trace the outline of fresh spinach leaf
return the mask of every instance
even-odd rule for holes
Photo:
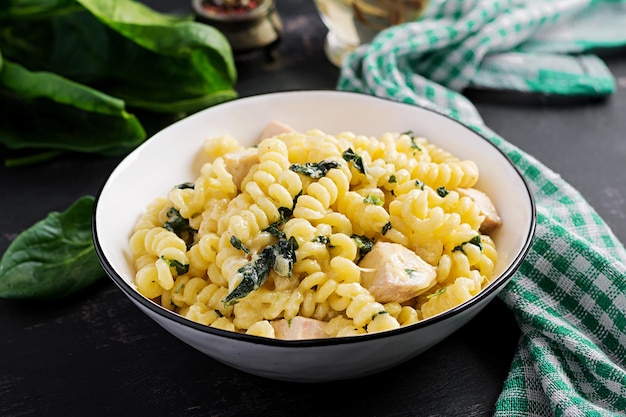
[[[27,63],[30,69],[51,71],[101,90],[125,101],[129,107],[168,112],[194,112],[210,105],[235,98],[233,87],[237,75],[230,46],[223,34],[213,27],[186,18],[160,13],[137,1],[129,0],[77,0],[72,2],[61,2],[46,10],[46,19],[32,19],[28,16],[14,14],[5,24],[11,26],[11,35],[0,36],[0,48],[14,61]],[[12,10],[30,2],[18,0]]]
[[[16,63],[4,59],[0,68],[0,106],[3,110],[0,114],[0,143],[12,149],[36,148],[41,149],[59,149],[83,152],[96,152],[113,151],[118,149],[127,151],[142,142],[147,135],[136,117],[126,112],[123,101],[50,72],[33,72]],[[24,120],[37,120],[37,123],[24,123]]]
[[[95,252],[91,231],[91,217],[95,198],[88,196],[80,198],[64,212],[51,212],[48,216],[20,234],[9,246],[0,260],[0,297],[19,299],[50,299],[66,297],[92,284],[105,275]]]
[[[131,0],[14,0],[0,3],[0,50],[9,63],[0,64],[0,144],[12,149],[38,149],[43,154],[49,149],[100,153],[106,155],[123,154],[147,138],[145,124],[126,110],[132,108],[135,114],[159,112],[180,117],[218,103],[236,98],[237,94],[233,87],[236,80],[236,71],[231,49],[223,34],[211,26],[193,21],[192,16],[178,16],[156,12],[140,2]],[[38,123],[23,124],[18,121],[37,118]]]

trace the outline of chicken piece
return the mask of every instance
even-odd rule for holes
[[[325,330],[326,322],[314,319],[297,316],[292,319],[284,319],[270,322],[275,331],[275,336],[277,339],[290,340],[315,339],[320,338],[327,338],[329,337]]]
[[[414,252],[400,244],[387,242],[379,242],[374,244],[371,251],[364,256],[359,265],[363,270],[361,277],[361,283],[379,303],[395,302],[402,303],[424,292],[435,285],[437,275],[435,267],[429,264]]]
[[[231,174],[234,183],[239,190],[241,190],[241,183],[252,167],[255,164],[259,163],[258,154],[258,148],[247,148],[228,153],[223,156],[226,171]]]
[[[224,155],[223,158],[225,165],[225,169],[230,173],[237,188],[241,192],[241,183],[252,167],[259,162],[258,155],[258,150],[255,146],[250,148],[242,149]],[[295,131],[287,125],[277,121],[272,121],[266,125],[258,139],[259,142],[267,138],[275,136],[284,133]]]
[[[490,234],[503,223],[495,207],[488,196],[483,192],[474,188],[458,188],[457,191],[462,196],[467,196],[476,202],[481,212],[485,217],[480,227],[479,231],[484,234]]]
[[[268,123],[260,135],[258,140],[259,142],[267,138],[273,137],[283,133],[290,133],[295,131],[291,127],[281,122],[276,121],[272,121]]]

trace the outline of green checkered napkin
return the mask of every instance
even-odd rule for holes
[[[421,20],[384,30],[370,44],[362,46],[343,63],[337,89],[361,92],[422,106],[450,115],[487,137],[507,154],[528,181],[537,203],[537,235],[528,256],[510,283],[498,295],[514,312],[522,333],[516,353],[495,410],[496,416],[605,416],[626,415],[626,250],[606,224],[578,192],[557,174],[486,127],[474,105],[458,92],[469,87],[565,94],[607,95],[614,91],[615,83],[602,61],[590,54],[580,54],[592,47],[612,47],[626,45],[626,1],[532,0],[452,1],[432,0]]]
[[[596,56],[585,51],[626,46],[626,0],[431,0],[420,21],[397,26],[382,32],[369,44],[363,46],[349,57],[343,66],[338,88],[353,91],[360,91],[441,110],[468,123],[483,123],[473,104],[457,93],[468,87],[479,89],[541,93],[563,95],[607,96],[615,91],[615,80],[606,65]]]

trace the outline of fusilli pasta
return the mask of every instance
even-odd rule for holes
[[[411,132],[386,133],[377,138],[345,132],[333,136],[316,129],[303,133],[286,129],[280,133],[260,140],[257,146],[245,149],[230,134],[208,139],[200,151],[204,163],[195,181],[174,186],[166,197],[156,197],[137,222],[129,243],[136,270],[135,284],[139,293],[191,320],[217,328],[271,338],[307,338],[351,336],[388,330],[429,318],[471,299],[493,280],[498,254],[493,240],[481,227],[490,215],[470,193],[480,177],[476,163],[462,159]],[[491,230],[501,220],[489,218]]]

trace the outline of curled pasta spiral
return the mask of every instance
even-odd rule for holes
[[[448,189],[453,189],[461,187],[470,187],[474,186],[478,178],[478,169],[476,165],[473,161],[448,161],[439,163],[430,162],[420,163],[415,166],[411,172],[414,177],[420,179],[426,184],[434,188],[444,187]]]
[[[167,293],[172,304],[178,307],[188,306],[194,304],[197,300],[198,294],[208,283],[204,279],[197,277],[191,277],[186,274],[177,277],[172,288]]]
[[[215,263],[218,251],[219,251],[219,236],[215,233],[207,233],[202,236],[197,243],[190,248],[187,254],[189,259],[189,269],[188,273],[191,275],[201,276],[207,273],[211,264]]]
[[[224,234],[220,237],[219,244],[219,249],[216,256],[215,263],[219,269],[220,275],[226,279],[228,283],[228,288],[230,292],[241,282],[242,276],[238,272],[239,269],[249,262],[244,253],[231,245],[229,234]]]
[[[138,290],[143,294],[150,294],[153,298],[160,295],[162,289],[168,290],[174,286],[174,278],[178,273],[176,266],[184,267],[189,265],[185,242],[174,233],[160,227],[155,227],[151,229],[143,229],[135,232],[131,238],[131,250],[136,258],[140,263],[137,274],[136,283]]]
[[[163,225],[167,220],[167,213],[171,205],[168,199],[161,197],[154,200],[146,207],[146,211],[141,215],[133,230],[149,229]]]
[[[227,134],[216,137],[208,138],[203,144],[201,152],[201,156],[209,162],[213,162],[217,158],[240,149],[242,149],[237,139],[228,134]]]
[[[480,291],[480,286],[475,279],[467,277],[458,277],[448,286],[442,287],[422,304],[420,309],[423,319],[428,318],[441,313],[461,304],[470,299]],[[469,274],[474,276],[476,274]]]
[[[353,232],[360,235],[374,236],[376,233],[380,233],[385,226],[389,221],[389,214],[383,206],[368,203],[362,195],[354,191],[350,191],[338,198],[337,210],[346,216],[351,222],[353,226]]]
[[[223,159],[219,157],[212,163],[206,163],[202,168],[201,175],[195,182],[192,187],[174,187],[169,194],[169,199],[174,207],[179,211],[182,216],[188,219],[200,214],[203,210],[207,200],[224,198],[229,199],[235,195],[237,190],[231,175],[226,169]]]
[[[148,253],[154,255],[159,258],[166,258],[169,260],[178,262],[182,265],[188,265],[189,262],[186,253],[186,243],[174,233],[165,229],[158,227],[150,229],[145,235],[144,240],[145,249]]]
[[[294,198],[302,189],[302,183],[299,176],[294,172],[289,169],[291,164],[288,158],[288,154],[287,145],[281,140],[274,138],[270,138],[262,141],[259,145],[259,164],[256,171],[252,174],[252,179],[259,187],[261,192],[272,199],[275,207],[281,207],[292,208]],[[255,187],[250,192],[254,199],[259,194]],[[249,184],[245,184],[246,190]]]
[[[334,233],[329,236],[330,253],[332,257],[340,257],[349,261],[355,261],[357,257],[358,253],[358,248],[355,240],[348,235],[344,233]]]
[[[345,283],[338,285],[335,293],[344,299],[348,299],[348,303],[345,309],[347,316],[353,320],[354,324],[358,327],[367,327],[368,332],[380,331],[399,327],[397,320],[387,313],[383,305],[375,301],[371,294],[357,282]]]
[[[492,239],[486,235],[477,235],[471,239],[446,250],[439,260],[437,267],[437,280],[442,283],[449,282],[460,276],[468,276],[477,271],[480,277],[478,284],[488,283],[493,275],[495,265],[497,261],[497,253]],[[477,241],[472,243],[473,239]]]
[[[334,136],[328,135],[320,130],[314,129],[303,134],[295,132],[290,134],[282,135],[279,138],[287,144],[288,152],[288,156],[291,163],[296,163],[303,164],[307,162],[316,162],[336,157],[341,155],[341,147],[338,139]]]

